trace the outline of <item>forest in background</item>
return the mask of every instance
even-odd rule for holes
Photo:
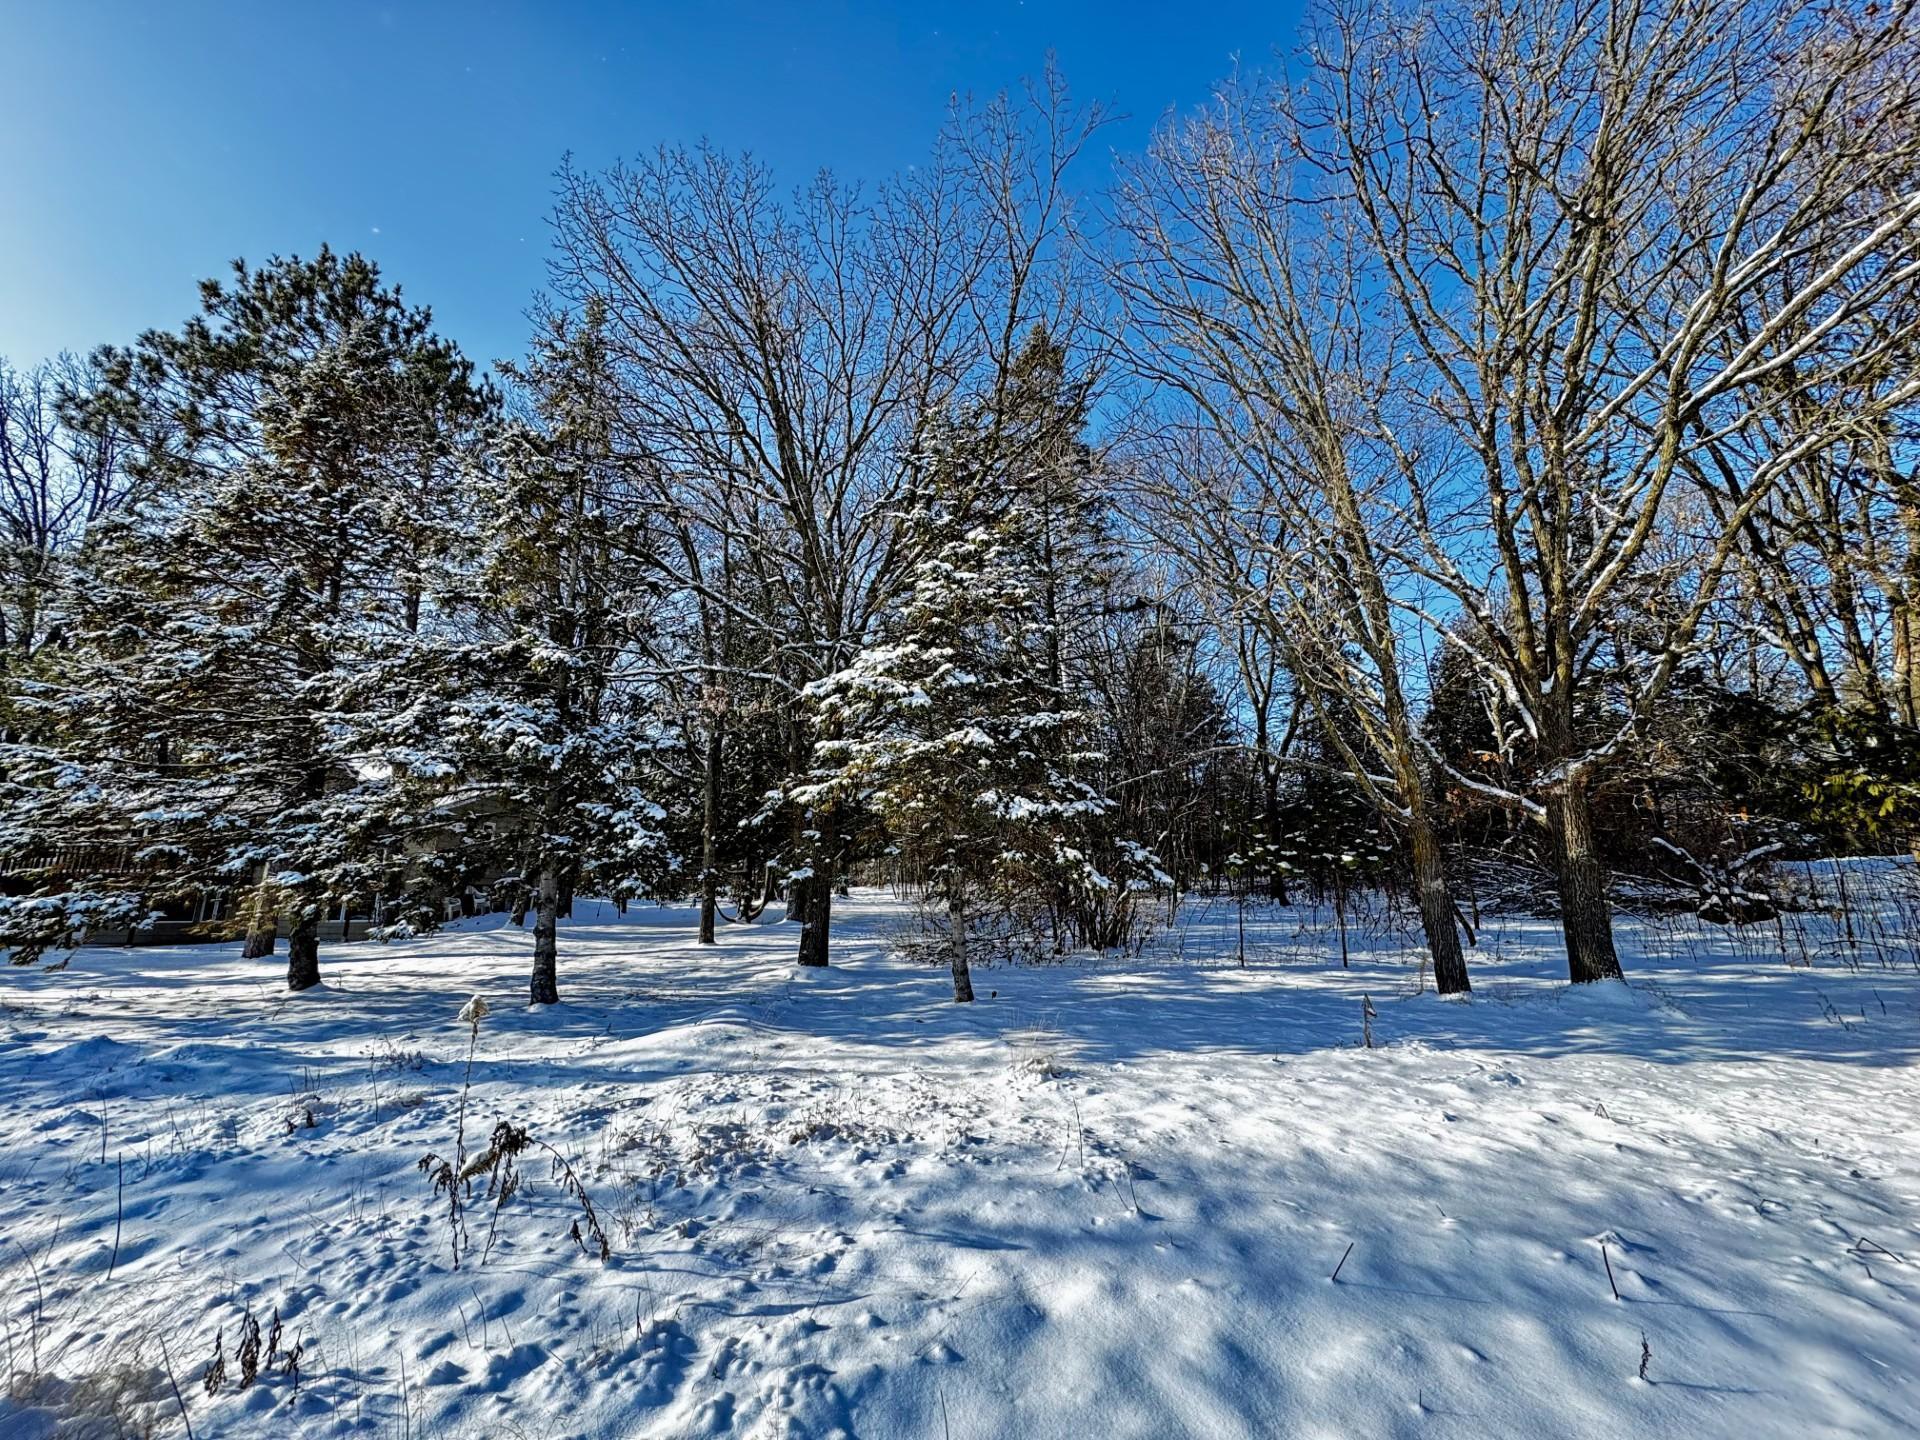
[[[921,165],[865,188],[823,174],[793,190],[748,155],[667,146],[600,173],[557,173],[549,277],[526,356],[485,374],[357,253],[237,263],[179,327],[0,376],[0,939],[16,963],[217,895],[203,928],[263,956],[284,941],[294,990],[318,983],[323,922],[360,914],[384,934],[420,933],[480,894],[534,926],[533,1000],[558,999],[558,922],[574,896],[701,898],[701,936],[778,904],[799,922],[798,961],[829,963],[834,896],[855,873],[923,894],[964,1001],[971,954],[1124,948],[1183,893],[1224,887],[1277,900],[1374,888],[1406,897],[1442,993],[1468,990],[1478,888],[1515,887],[1561,921],[1572,981],[1617,976],[1610,886],[1623,873],[1662,880],[1713,924],[1770,920],[1783,861],[1911,847],[1920,797],[1920,74],[1911,3],[1825,9],[1724,0],[1387,6],[1328,0],[1284,65],[1228,77],[1205,108],[1166,120],[1146,153],[1105,159],[1102,108],[1075,100],[1059,73],[953,115]]]

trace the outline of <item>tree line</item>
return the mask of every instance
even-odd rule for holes
[[[699,897],[701,942],[777,903],[799,924],[799,963],[828,964],[835,897],[856,867],[919,889],[942,921],[957,1000],[971,999],[968,955],[988,937],[1044,949],[1121,946],[1193,888],[1386,884],[1411,899],[1440,991],[1466,992],[1471,932],[1455,892],[1476,855],[1503,854],[1549,875],[1574,982],[1619,975],[1608,880],[1627,865],[1688,885],[1709,918],[1755,919],[1770,856],[1910,845],[1920,796],[1920,124],[1913,3],[1828,9],[1726,0],[1440,0],[1415,7],[1326,0],[1273,69],[1236,74],[1103,174],[1107,111],[1075,101],[1053,68],[1016,94],[956,108],[924,162],[864,189],[825,175],[790,191],[751,156],[669,146],[603,171],[557,173],[549,280],[526,356],[485,376],[360,254],[238,263],[179,328],[0,377],[1,938],[22,961],[197,893],[236,897],[220,922],[260,956],[286,934],[291,988],[317,984],[322,918],[359,905],[390,935],[432,927],[450,895],[481,884],[534,924],[533,1000],[558,999],[557,924],[574,895]]]

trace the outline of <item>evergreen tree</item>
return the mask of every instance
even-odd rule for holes
[[[1017,496],[999,516],[979,525],[954,512],[923,514],[914,521],[932,537],[926,558],[915,568],[909,593],[883,642],[864,648],[851,666],[809,689],[824,736],[814,750],[814,768],[797,798],[812,807],[861,799],[877,812],[899,853],[945,904],[956,1002],[973,1000],[966,938],[969,909],[984,900],[1051,883],[1064,874],[1083,884],[1096,879],[1073,834],[1081,818],[1106,806],[1061,763],[1084,716],[1059,709],[1046,673],[1052,635],[1030,563],[1036,517]]]
[[[602,335],[590,317],[579,326],[557,321],[527,366],[514,372],[532,399],[542,428],[518,421],[504,426],[462,481],[461,504],[475,527],[471,546],[447,576],[438,602],[452,620],[445,634],[426,638],[386,679],[393,701],[369,709],[405,717],[385,737],[400,804],[412,811],[436,807],[447,822],[460,825],[524,878],[535,915],[530,999],[539,1005],[557,1002],[557,921],[582,884],[620,899],[651,887],[666,859],[649,762],[658,745],[645,681],[654,602],[645,521],[610,450]]]
[[[465,359],[361,257],[323,250],[313,260],[277,259],[258,271],[237,262],[231,283],[204,282],[200,313],[176,333],[148,332],[131,350],[102,352],[96,409],[131,414],[138,442],[126,460],[141,497],[128,511],[95,529],[75,570],[72,639],[56,674],[33,688],[40,743],[9,758],[10,841],[33,854],[80,853],[49,868],[39,911],[77,907],[98,916],[112,895],[125,914],[163,897],[251,884],[289,930],[289,988],[319,983],[317,927],[326,910],[366,891],[371,878],[367,794],[383,781],[354,743],[367,717],[348,723],[344,698],[390,636],[418,627],[422,563],[450,523],[446,500],[455,462],[493,402]]]
[[[1169,729],[1207,728],[1196,716],[1205,706],[1189,672],[1169,673],[1166,617],[1131,590],[1138,576],[1126,567],[1104,474],[1087,436],[1091,380],[1072,369],[1066,347],[1037,325],[1029,334],[992,395],[935,433],[930,473],[933,488],[959,521],[1002,528],[1006,559],[1030,593],[1034,610],[1030,642],[1041,709],[1079,717],[1047,758],[1089,795],[1125,795],[1125,802],[1080,806],[1065,845],[1074,862],[1056,870],[1046,895],[1059,944],[1065,932],[1082,944],[1104,949],[1124,943],[1137,929],[1139,897],[1171,882],[1144,834],[1174,838],[1183,823],[1154,804],[1168,787],[1138,783],[1161,768]]]

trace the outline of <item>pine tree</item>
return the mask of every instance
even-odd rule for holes
[[[376,853],[366,796],[385,781],[354,744],[369,717],[349,714],[344,698],[390,637],[418,627],[421,565],[450,521],[446,501],[453,462],[493,403],[466,360],[361,257],[323,250],[311,261],[277,259],[258,271],[237,262],[231,283],[204,282],[199,313],[177,333],[149,332],[130,350],[101,352],[99,409],[128,413],[139,442],[127,461],[141,500],[92,534],[75,571],[72,638],[58,671],[35,691],[42,741],[7,767],[16,802],[7,839],[37,854],[79,850],[81,862],[48,869],[42,908],[100,909],[110,895],[126,913],[168,896],[257,884],[289,931],[289,988],[319,983],[317,927],[325,910],[367,890]]]
[[[397,695],[426,696],[388,737],[400,794],[415,808],[437,805],[448,818],[469,817],[460,845],[484,844],[517,868],[532,892],[535,925],[530,997],[537,1005],[557,1002],[557,922],[575,888],[585,884],[621,898],[648,887],[666,860],[648,760],[658,742],[638,670],[653,628],[645,522],[610,451],[602,337],[591,317],[579,326],[557,321],[528,365],[514,372],[534,402],[541,428],[519,421],[503,426],[462,482],[462,505],[476,527],[470,550],[446,578],[438,602],[452,620],[447,634],[425,640],[390,682]]]

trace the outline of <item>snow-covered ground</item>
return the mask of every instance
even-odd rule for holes
[[[182,1434],[181,1402],[196,1436],[1227,1436],[1893,1436],[1920,1433],[1920,984],[1895,911],[1845,940],[1801,919],[1741,936],[1672,921],[1620,923],[1631,985],[1567,990],[1551,926],[1510,916],[1482,934],[1469,1004],[1414,993],[1413,949],[1388,926],[1357,924],[1344,972],[1329,915],[1250,909],[1243,970],[1233,905],[1193,906],[1143,959],[979,971],[979,1004],[953,1007],[945,975],[892,952],[908,912],[880,894],[843,905],[832,970],[796,970],[787,924],[728,929],[703,953],[687,911],[583,906],[562,935],[562,1006],[534,1013],[522,1005],[530,937],[493,919],[412,943],[332,947],[324,990],[288,997],[273,962],[240,962],[229,947],[80,952],[65,971],[0,971],[0,1304],[12,1401],[0,1400],[0,1436]],[[570,1158],[613,1245],[605,1264],[568,1236],[581,1212],[534,1150],[520,1157],[528,1186],[497,1216],[475,1201],[470,1256],[451,1269],[447,1209],[416,1162],[452,1148],[469,1038],[456,1013],[474,992],[487,996],[465,1121],[470,1151],[507,1118]],[[279,1313],[284,1348],[302,1343],[298,1390],[279,1362],[239,1389],[240,1321]],[[221,1332],[229,1383],[210,1397],[201,1380]],[[1374,1049],[1361,1048],[1363,992],[1372,998]]]

